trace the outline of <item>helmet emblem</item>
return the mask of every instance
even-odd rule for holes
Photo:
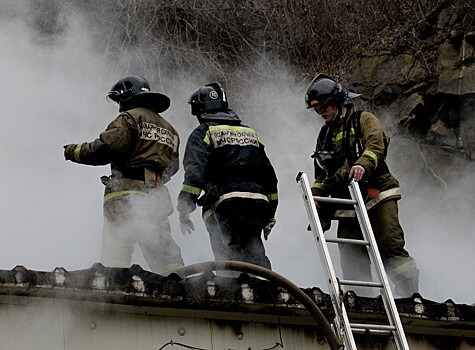
[[[209,93],[209,97],[212,99],[217,99],[218,97],[218,93],[215,91],[210,91]]]

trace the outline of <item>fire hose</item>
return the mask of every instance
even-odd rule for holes
[[[265,278],[284,288],[288,292],[298,299],[309,312],[316,322],[321,328],[324,335],[332,350],[342,349],[344,346],[340,342],[332,329],[330,324],[314,301],[297,286],[292,282],[279,274],[275,272],[257,265],[249,263],[237,261],[210,261],[187,266],[175,272],[183,278],[195,274],[215,270],[231,270],[249,273]]]

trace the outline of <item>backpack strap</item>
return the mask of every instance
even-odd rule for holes
[[[361,130],[360,123],[360,119],[362,112],[362,110],[358,110],[353,113],[353,114],[350,125],[352,124],[355,132],[356,150],[357,157],[359,157],[363,154],[364,148],[363,149]]]
[[[355,131],[355,135],[356,153],[358,158],[363,154],[364,150],[362,139],[361,129],[360,124],[360,118],[363,111],[358,109],[351,118],[350,124],[352,124]],[[388,135],[387,136],[383,129],[384,151],[383,156],[378,166],[379,170],[385,172],[390,172],[385,161],[387,154],[390,139]]]

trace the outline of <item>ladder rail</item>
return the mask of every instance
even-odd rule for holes
[[[394,338],[397,344],[398,349],[405,349],[409,350],[409,348],[398,312],[390,285],[373,231],[370,222],[363,198],[357,182],[352,180],[349,187],[351,198],[357,202],[354,206],[358,220],[362,229],[362,233],[365,240],[369,242],[372,249],[367,249],[370,260],[378,275],[379,280],[382,284],[384,288],[380,288],[380,292],[385,294],[382,299],[388,314],[388,318],[391,326],[395,327]]]
[[[356,346],[348,317],[344,303],[340,300],[342,291],[338,289],[339,283],[332,264],[330,255],[322,227],[318,215],[317,209],[310,189],[310,185],[307,177],[305,173],[302,173],[298,179],[301,186],[303,199],[306,204],[307,212],[313,234],[319,248],[319,255],[326,272],[328,288],[331,290],[330,296],[335,314],[335,321],[337,332],[341,339],[343,338],[345,345],[345,349],[356,350]]]
[[[301,191],[306,207],[311,229],[317,244],[321,261],[326,273],[333,308],[336,316],[334,321],[337,328],[337,333],[344,342],[346,349],[357,350],[353,334],[360,333],[366,329],[371,330],[376,334],[392,334],[397,350],[409,350],[408,344],[390,286],[389,282],[371,225],[364,201],[357,182],[353,180],[348,185],[351,199],[312,196],[311,190],[307,175],[302,172],[297,175],[297,181],[301,186]],[[379,288],[383,301],[389,325],[375,325],[351,324],[342,298],[341,285],[349,285]],[[371,262],[376,272],[378,280],[374,282],[346,280],[337,278],[328,248],[327,242],[360,245],[365,245]],[[353,205],[355,214],[363,235],[363,240],[332,238],[326,238],[322,228],[315,200],[322,202],[327,202],[346,205]]]

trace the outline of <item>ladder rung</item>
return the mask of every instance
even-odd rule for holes
[[[313,196],[314,200],[320,202],[324,202],[342,204],[355,205],[358,203],[354,200],[350,199],[346,199],[327,197]]]
[[[340,285],[362,286],[365,287],[375,287],[382,288],[383,286],[383,284],[379,282],[362,281],[352,280],[339,280]]]
[[[396,327],[389,325],[368,324],[358,323],[350,323],[351,329],[356,331],[361,330],[371,330],[380,331],[391,332],[396,330]]]
[[[371,335],[386,335],[391,336],[392,334],[392,332],[387,330],[370,330],[355,328],[356,329],[352,329],[352,333],[357,334],[365,334],[366,332],[370,332]]]
[[[351,244],[358,245],[369,245],[369,242],[365,240],[355,239],[336,238],[326,238],[327,243],[328,242],[337,243]]]

